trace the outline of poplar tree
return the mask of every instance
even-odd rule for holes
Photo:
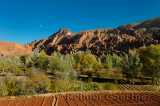
[[[156,78],[156,82],[157,86],[159,82],[160,70],[160,45],[151,45],[147,47],[145,46],[140,49],[140,56],[141,60],[143,63],[144,64],[143,73],[148,76],[152,77],[152,83],[153,81],[154,76]]]
[[[124,52],[123,60],[121,64],[122,70],[123,75],[129,76],[129,78],[132,78],[132,82],[134,86],[135,78],[140,76],[142,67],[143,65],[140,61],[139,54],[135,51],[137,50],[129,50],[129,54],[128,55],[125,53]]]

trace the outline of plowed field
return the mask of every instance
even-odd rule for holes
[[[69,95],[69,94],[53,97],[32,98],[24,99],[6,100],[1,100],[0,102],[0,106],[103,106],[101,105],[106,106],[160,106],[160,97],[153,94],[147,93],[115,93],[111,94],[101,93],[95,93],[93,94],[79,94]],[[55,98],[57,99],[54,99]],[[55,100],[57,101],[54,101]]]
[[[116,86],[119,90],[126,91],[126,90],[133,91],[152,91],[152,89],[143,85],[135,85],[121,84],[116,84]]]
[[[52,106],[54,98],[52,97],[44,97],[40,98],[33,98],[23,99],[9,100],[1,100],[0,102],[0,106]]]
[[[112,106],[116,106],[120,105],[127,106],[159,106],[160,97],[152,94],[142,93],[121,93],[109,94],[99,93],[101,94],[81,95],[71,95],[63,96],[58,98],[57,106],[102,106],[100,105],[107,106],[105,105]]]

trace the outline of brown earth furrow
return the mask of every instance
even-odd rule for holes
[[[109,105],[114,104],[112,102],[106,99],[100,95],[100,99],[107,105]]]
[[[60,97],[62,98],[58,98],[57,106],[69,106],[69,105],[64,97]]]
[[[100,105],[107,105],[109,103],[107,103],[102,99],[100,94],[94,94],[89,96],[91,97],[91,98]]]
[[[136,87],[132,87],[129,85],[124,85],[126,84],[122,85],[127,88],[129,90],[136,90],[141,91],[141,89],[137,89]]]
[[[87,95],[83,96],[85,95],[80,95],[79,98],[88,106],[99,106],[101,104],[99,104],[95,101],[91,95]]]
[[[37,98],[29,98],[25,104],[24,106],[33,106],[36,101]]]
[[[75,95],[75,97],[76,99],[75,102],[77,103],[78,101],[80,104],[77,105],[88,106],[88,105],[92,105],[86,101],[86,102],[84,102],[85,99],[82,98],[80,98],[80,96],[77,95]],[[77,100],[77,101],[76,101]]]
[[[24,106],[28,99],[22,99],[15,105],[18,106]]]
[[[67,97],[66,100],[68,102],[69,106],[78,106],[76,102],[71,98],[73,97]]]
[[[16,106],[16,104],[21,100],[19,99],[15,99],[17,100],[13,100],[7,105],[10,106]]]
[[[135,87],[135,88],[140,90],[141,91],[149,91],[147,89],[142,86],[138,85],[137,85],[132,86]]]
[[[119,85],[123,88],[124,92],[125,90],[129,90],[129,89],[126,85],[125,87],[123,83],[122,85]]]
[[[80,100],[77,99],[73,101],[77,102],[75,103],[79,105],[77,106],[88,106]]]
[[[84,102],[87,106],[91,106],[95,105],[91,102],[89,97],[87,96],[81,95],[76,96],[82,101],[83,101],[83,104]]]
[[[152,94],[150,95],[154,98],[160,99],[160,96],[154,95],[156,94]]]
[[[120,84],[116,84],[117,89],[122,90],[124,90],[122,86]]]
[[[154,96],[149,94],[145,93],[147,94],[145,94],[141,93],[137,95],[140,95],[140,98],[135,99],[137,100],[137,99],[146,105],[152,104],[157,105],[159,103],[151,97]],[[141,98],[144,96],[147,95],[147,97],[145,98]],[[159,100],[160,100],[160,99],[159,98]]]
[[[41,105],[44,106],[52,106],[52,105],[54,98],[55,97],[46,97],[44,100],[43,104]]]
[[[115,99],[115,100],[119,101],[120,104],[124,104],[125,102],[125,104],[132,103],[126,99],[126,100],[121,99],[120,96],[122,96],[118,94],[114,94],[113,96]]]
[[[134,104],[136,101],[137,103],[144,104],[144,105],[148,105],[148,104],[157,104],[156,101],[153,102],[152,101],[148,101],[147,97],[146,99],[142,99],[142,96],[143,94],[131,94],[133,97],[130,98],[130,100],[132,100]],[[135,97],[134,96],[135,96]]]
[[[13,100],[5,100],[1,102],[0,101],[0,106],[6,106]]]
[[[44,99],[45,98],[37,98],[36,101],[33,106],[42,106]]]

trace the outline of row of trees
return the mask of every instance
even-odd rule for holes
[[[133,85],[135,81],[134,81],[136,77],[143,76],[150,77],[152,78],[152,84],[154,80],[153,79],[156,78],[156,84],[158,85],[160,73],[160,45],[151,45],[147,47],[146,46],[142,47],[138,50],[129,50],[129,52],[128,54],[124,53],[120,56],[114,55],[116,54],[110,55],[111,54],[101,56],[100,58],[105,68],[109,70],[114,70],[112,69],[120,67],[122,71],[123,76],[127,78],[129,80],[131,77],[132,79]]]
[[[156,84],[158,85],[160,71],[160,45],[150,45],[152,46],[145,47],[145,46],[139,49],[138,51],[134,50],[130,50],[128,54],[124,53],[123,54],[119,56],[115,54],[111,55],[110,54],[106,55],[103,55],[99,58],[97,58],[87,50],[86,52],[80,51],[71,55],[63,55],[58,52],[54,52],[52,56],[47,56],[45,52],[38,53],[35,49],[32,54],[29,54],[16,58],[5,57],[5,56],[0,57],[0,70],[3,70],[3,73],[8,72],[13,73],[16,75],[22,75],[30,72],[31,68],[34,67],[43,72],[47,72],[46,71],[51,69],[52,73],[56,74],[57,78],[61,78],[67,80],[73,80],[77,78],[77,70],[80,70],[81,73],[87,74],[91,79],[92,74],[96,74],[103,68],[104,68],[108,70],[108,72],[113,70],[116,69],[122,70],[122,72],[123,76],[129,79],[132,79],[134,85],[134,79],[142,75],[152,77],[152,79],[156,78]]]
[[[134,49],[134,51],[130,51],[129,54],[124,53],[123,59],[122,60],[122,64],[121,64],[123,75],[127,75],[126,76],[131,78],[133,79],[133,83],[134,85],[134,80],[135,78],[141,76],[139,75],[144,76],[150,77],[152,78],[152,84],[154,80],[153,79],[156,78],[156,85],[158,85],[160,72],[160,45],[151,45],[147,47],[145,46],[139,49],[139,50],[137,53]]]

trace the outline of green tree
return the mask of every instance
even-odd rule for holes
[[[117,68],[118,67],[120,66],[120,57],[115,54],[113,54],[112,59],[113,67]]]
[[[14,73],[16,75],[22,75],[23,73],[22,68],[23,70],[23,65],[20,59],[21,58],[17,58],[13,57],[14,58],[8,58],[7,61],[7,65],[6,72]]]
[[[108,55],[102,55],[100,58],[104,66],[104,68],[108,70],[109,71],[111,71],[113,68],[113,64],[112,57],[109,53]]]
[[[118,68],[120,65],[120,57],[115,54],[111,55],[110,54],[106,55],[102,55],[100,58],[105,69],[110,70],[108,71],[113,70],[113,68]]]
[[[94,72],[95,74],[97,72],[99,67],[97,61],[96,57],[94,55],[90,54],[86,54],[81,58],[80,63],[80,68],[81,72],[88,75],[90,80],[91,80],[91,78]]]
[[[75,68],[80,69],[81,64],[80,63],[84,56],[85,55],[83,51],[79,51],[75,53],[74,52],[73,57],[75,61]]]
[[[56,72],[56,76],[59,78],[66,80],[75,80],[77,77],[76,78],[77,74],[74,70],[75,65],[75,61],[72,55],[66,55],[64,56],[59,53],[55,52],[51,58],[50,59],[49,67],[53,70],[51,71],[57,70],[62,71],[57,73]]]
[[[36,48],[33,52],[32,57],[31,55],[31,60],[34,67],[35,65],[35,67],[40,69],[41,70],[47,70],[49,62],[48,58],[45,52],[43,51],[40,53],[39,54]]]
[[[24,64],[24,68],[25,70],[32,67],[33,66],[31,58],[31,54],[25,54],[27,55],[20,56],[20,61],[21,59],[22,64]]]
[[[138,53],[137,54],[136,50],[130,50],[128,55],[125,53],[124,52],[123,60],[121,64],[122,70],[123,75],[126,75],[127,77],[127,75],[132,78],[133,86],[134,84],[134,82],[136,81],[134,81],[136,77],[140,76],[142,67],[143,65],[140,61],[140,59]]]
[[[152,83],[153,81],[153,77],[157,78],[156,79],[156,83],[158,86],[160,71],[160,45],[151,45],[147,47],[145,46],[141,48],[140,49],[140,56],[141,60],[143,63],[144,64],[143,73],[148,76],[152,77]]]
[[[98,59],[98,60],[94,66],[93,67],[95,74],[98,74],[98,70],[99,72],[103,67],[103,66],[100,59]]]
[[[63,64],[63,58],[65,57],[58,52],[54,52],[54,53],[49,60],[49,67],[52,71],[53,72],[56,70],[60,70],[61,65]]]

